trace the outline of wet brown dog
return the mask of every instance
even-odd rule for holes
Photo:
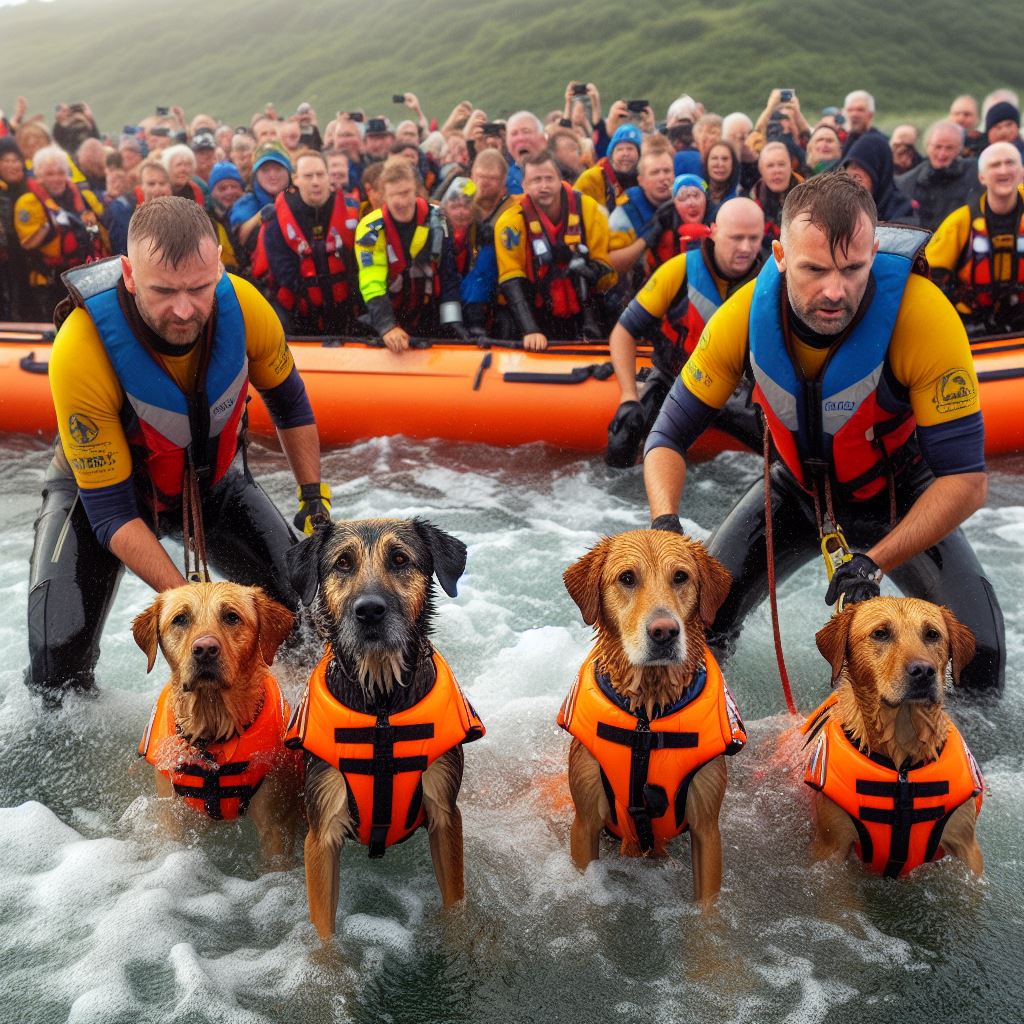
[[[148,672],[153,669],[159,647],[171,669],[171,678],[159,698],[138,752],[155,767],[157,794],[163,798],[174,795],[212,819],[232,819],[244,813],[254,822],[267,863],[280,864],[291,855],[300,822],[301,762],[283,743],[289,710],[269,669],[279,646],[292,628],[293,614],[258,588],[223,582],[185,585],[158,595],[150,607],[134,619],[132,628],[135,640],[148,657]],[[172,832],[181,835],[187,815],[164,813],[165,824]]]
[[[482,736],[483,728],[444,661],[429,642],[432,609],[432,575],[453,598],[466,561],[466,545],[423,520],[377,519],[323,524],[289,553],[290,576],[329,651],[312,674],[307,692],[294,718],[288,741],[306,751],[305,800],[309,829],[304,848],[310,919],[325,942],[334,933],[339,894],[340,851],[346,837],[368,845],[370,856],[381,856],[387,847],[410,836],[421,825],[426,825],[435,872],[445,908],[464,898],[462,821],[457,802],[464,766],[462,743]]]
[[[718,818],[728,779],[724,754],[737,752],[745,741],[742,723],[703,636],[729,589],[730,575],[697,541],[669,532],[645,529],[607,538],[564,572],[564,583],[587,623],[596,626],[596,642],[559,714],[559,723],[574,735],[568,762],[569,785],[576,811],[571,830],[571,856],[581,870],[598,857],[602,826],[621,837],[624,855],[664,854],[666,841],[690,827],[695,900],[707,906],[721,887],[722,857]]]
[[[868,866],[892,877],[949,852],[979,874],[983,871],[983,857],[974,831],[983,783],[977,766],[943,707],[947,665],[951,664],[954,683],[975,652],[974,636],[947,609],[919,599],[882,597],[856,604],[835,615],[817,634],[817,647],[831,665],[834,692],[803,726],[811,752],[805,781],[815,789],[816,831],[812,851],[816,859],[847,855],[855,848]]]

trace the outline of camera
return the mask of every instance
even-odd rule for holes
[[[169,115],[170,111],[169,107],[165,106],[158,106],[155,108],[156,116],[165,117]]]
[[[347,116],[348,116],[350,120],[360,123],[364,122],[364,114],[360,111],[353,111],[347,112]]]
[[[785,133],[782,123],[782,117],[777,111],[769,117],[766,127],[765,136],[768,141],[773,141],[781,139]]]
[[[405,93],[401,94],[392,94],[392,102],[395,104],[405,104]]]
[[[573,83],[572,94],[575,96],[585,96],[588,94],[587,85],[584,83]]]
[[[780,96],[780,102],[788,103],[788,102],[792,101],[794,94],[794,89],[782,88],[779,90]]]
[[[138,131],[137,125],[125,124],[122,129],[122,134],[127,135],[136,135]]]
[[[647,107],[650,105],[648,100],[644,99],[637,100],[627,100],[627,109],[630,113],[639,114],[644,113]]]
[[[559,119],[558,124],[560,128],[566,128],[571,129],[573,125],[571,120],[563,117]]]
[[[500,137],[502,132],[503,126],[495,122],[487,122],[482,125],[481,130],[482,134],[488,136],[496,136]]]

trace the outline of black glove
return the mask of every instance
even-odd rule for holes
[[[608,268],[600,262],[587,258],[579,275],[591,284],[597,284],[608,272]]]
[[[882,572],[876,563],[864,553],[856,553],[836,570],[829,583],[825,598],[826,605],[832,606],[842,598],[844,605],[865,601],[879,596]]]
[[[330,521],[331,511],[331,491],[329,485],[321,482],[299,485],[297,492],[299,500],[299,510],[293,519],[293,526],[309,536],[313,533],[315,523],[313,518],[321,516]]]
[[[470,330],[461,322],[453,322],[445,325],[447,330],[453,338],[464,342],[474,340]]]
[[[662,234],[674,226],[675,216],[674,202],[669,200],[658,208],[647,223],[641,228],[638,237],[643,239],[649,249],[654,248]]]
[[[366,305],[370,325],[375,333],[382,337],[397,325],[391,300],[387,295],[381,295],[369,300]]]
[[[640,441],[642,440],[645,417],[642,405],[637,401],[626,401],[619,405],[614,417],[608,427],[608,444],[605,455],[606,464],[614,468],[628,468],[635,464]]]
[[[265,223],[274,219],[276,211],[273,203],[268,203],[259,210],[260,214],[261,222]]]
[[[654,530],[660,530],[685,535],[681,523],[677,514],[664,514],[653,520],[650,528]]]
[[[532,333],[540,333],[535,319],[534,313],[526,296],[522,278],[513,278],[500,285],[501,294],[505,297],[509,310],[513,317],[520,338]]]

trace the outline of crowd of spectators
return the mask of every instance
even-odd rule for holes
[[[686,94],[671,103],[662,122],[648,101],[617,99],[605,112],[594,84],[569,82],[562,105],[542,117],[524,110],[499,121],[464,100],[440,123],[427,117],[414,93],[394,97],[408,116],[401,120],[341,110],[323,124],[308,102],[283,117],[270,104],[239,127],[202,113],[188,119],[180,107],[161,108],[117,133],[103,132],[84,101],[58,105],[50,128],[20,97],[8,117],[0,113],[0,320],[48,321],[64,292],[59,275],[88,260],[125,253],[128,223],[136,207],[157,196],[175,194],[202,204],[215,224],[226,269],[252,280],[269,297],[291,334],[376,334],[398,352],[416,335],[504,336],[541,349],[550,337],[606,336],[630,301],[659,266],[678,254],[708,245],[719,210],[734,197],[748,196],[764,211],[763,257],[770,253],[788,191],[807,177],[842,168],[873,194],[881,220],[935,229],[966,205],[984,219],[986,151],[999,142],[1018,152],[1017,164],[1001,150],[999,216],[1011,227],[1013,252],[1021,248],[1021,203],[1014,204],[1022,146],[1019,99],[1006,89],[992,93],[981,104],[966,94],[953,100],[947,116],[920,133],[914,124],[899,125],[888,138],[875,125],[875,99],[862,89],[811,117],[793,89],[774,89],[756,118],[737,111],[721,116]],[[971,306],[954,258],[945,283],[962,310]]]

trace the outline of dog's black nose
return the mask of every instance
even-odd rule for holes
[[[355,601],[353,607],[356,618],[361,624],[371,625],[379,622],[384,616],[387,610],[387,605],[381,597],[374,595],[363,595]]]
[[[192,654],[195,661],[200,662],[209,662],[214,660],[220,655],[220,644],[214,637],[210,636],[200,638],[193,642],[192,649]]]
[[[934,665],[924,660],[913,660],[906,665],[906,676],[908,684],[908,696],[920,696],[930,694],[934,687],[936,672]]]
[[[651,620],[648,624],[647,631],[650,638],[657,643],[663,644],[677,639],[680,631],[679,623],[673,618],[663,616]]]

